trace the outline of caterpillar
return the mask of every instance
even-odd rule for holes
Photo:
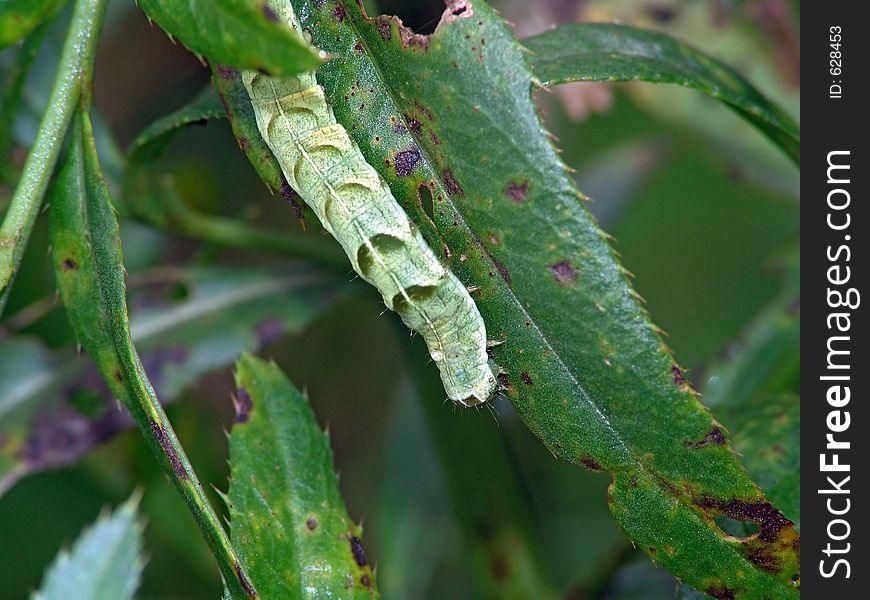
[[[356,272],[380,292],[387,307],[398,313],[405,325],[421,335],[438,369],[449,399],[462,406],[473,406],[486,402],[497,390],[497,381],[489,364],[486,329],[479,311],[469,293],[455,275],[441,263],[396,200],[387,184],[363,156],[359,148],[336,118],[313,71],[281,79],[254,71],[244,71],[242,77],[251,100],[259,131],[277,160],[289,184],[312,209],[324,227],[342,246]],[[268,4],[279,18],[297,31],[301,28],[289,0],[269,0]]]

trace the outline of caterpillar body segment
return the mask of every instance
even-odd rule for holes
[[[292,77],[276,78],[252,71],[243,72],[243,80],[251,99],[259,130],[276,158],[289,184],[313,210],[325,228],[342,246],[356,272],[380,292],[387,307],[399,314],[406,326],[420,333],[427,345],[431,357],[438,367],[448,397],[457,404],[469,407],[485,402],[496,392],[497,382],[488,362],[486,329],[476,305],[463,285],[450,270],[444,267],[395,199],[387,184],[367,162],[358,147],[336,119],[313,72]],[[267,4],[297,32],[300,28],[288,0],[273,0]]]

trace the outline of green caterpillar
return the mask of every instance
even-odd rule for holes
[[[251,71],[243,72],[243,80],[251,99],[260,133],[275,156],[289,184],[313,210],[325,228],[341,244],[357,274],[380,291],[387,307],[398,313],[409,328],[421,334],[439,371],[448,397],[457,404],[470,407],[485,402],[496,392],[497,382],[488,361],[486,329],[477,307],[466,289],[451,271],[443,266],[397,202],[387,184],[367,162],[342,125],[338,123],[313,72],[286,78],[277,78]],[[282,20],[297,31],[301,29],[289,0],[270,0],[268,4]]]

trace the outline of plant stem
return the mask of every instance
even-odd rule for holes
[[[166,228],[183,235],[225,246],[276,253],[298,258],[308,259],[317,264],[339,272],[347,272],[350,268],[347,258],[341,251],[339,246],[322,236],[308,235],[289,235],[250,225],[240,220],[202,214],[184,205],[182,200],[166,204],[167,217]]]
[[[40,124],[34,144],[26,160],[22,175],[0,228],[0,316],[8,300],[13,282],[41,205],[73,115],[81,100],[86,100],[85,105],[89,104],[93,61],[99,33],[104,18],[107,0],[77,0],[44,117]],[[82,89],[86,89],[86,98],[82,98]]]

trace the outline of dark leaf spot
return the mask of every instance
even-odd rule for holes
[[[363,547],[360,539],[355,536],[351,536],[349,540],[353,557],[358,566],[362,567],[366,566],[367,563]]]
[[[554,275],[557,282],[563,285],[571,285],[576,282],[578,275],[576,269],[566,260],[564,260],[548,267],[548,268]]]
[[[688,448],[696,449],[705,447],[711,445],[726,445],[726,439],[723,433],[719,427],[713,427],[705,436],[702,440],[694,441],[687,441],[684,445]]]
[[[78,268],[76,261],[70,258],[68,258],[63,261],[63,266],[64,270],[73,270]]]
[[[180,480],[186,480],[187,476],[180,459],[175,450],[166,432],[160,424],[152,420],[150,426],[152,434],[161,447],[169,462],[176,476]]]
[[[781,560],[766,548],[758,548],[750,551],[747,555],[747,559],[754,563],[763,570],[773,573],[778,573],[781,568]]]
[[[532,379],[527,372],[522,372],[521,375],[521,379],[523,383],[527,385],[531,385],[533,384],[533,380]]]
[[[395,165],[397,176],[408,176],[412,174],[415,167],[421,158],[420,151],[414,148],[400,152],[398,152],[395,157]]]
[[[406,119],[408,127],[413,133],[417,135],[421,135],[422,131],[422,126],[421,122],[417,119],[411,116],[406,116]]]
[[[734,600],[735,596],[734,590],[729,589],[725,588],[711,587],[705,590],[707,594],[718,600]]]
[[[237,423],[245,423],[249,421],[251,413],[253,409],[253,402],[248,392],[243,388],[239,388],[237,391],[234,404],[236,414],[234,422]]]
[[[506,266],[494,257],[485,246],[481,246],[484,252],[488,257],[495,267],[499,274],[508,286],[512,285],[511,284],[511,276],[509,271]]]
[[[256,591],[239,564],[235,564],[235,571],[240,584],[243,589],[247,595],[251,598],[257,598],[257,593]]]
[[[269,21],[274,22],[278,22],[279,18],[277,14],[269,5],[264,3],[261,8],[264,15]]]
[[[682,371],[676,364],[671,366],[671,371],[673,379],[674,385],[681,386],[687,382]]]
[[[759,525],[758,539],[769,544],[775,541],[780,530],[794,524],[768,502],[751,503],[736,499],[726,501],[708,496],[704,496],[697,501],[698,506],[703,509],[713,509],[726,516],[739,521],[750,521]]]
[[[342,4],[337,4],[335,8],[332,13],[333,17],[335,17],[339,22],[343,22],[346,15],[345,10]]]
[[[528,194],[529,184],[527,180],[523,179],[522,181],[518,182],[515,181],[508,184],[505,190],[505,195],[513,202],[517,204],[523,203],[527,198]]]
[[[602,469],[601,465],[590,456],[588,455],[582,455],[579,460],[582,465],[587,468],[594,471],[601,471]]]
[[[442,174],[442,179],[446,189],[451,196],[460,197],[464,197],[464,191],[455,178],[451,170],[445,169]]]
[[[368,574],[363,574],[360,578],[360,583],[365,587],[368,589],[372,589],[372,584],[371,579]]]
[[[217,65],[215,69],[219,77],[223,79],[233,79],[237,72],[236,70],[230,67],[225,66],[221,65]]]
[[[318,522],[316,518],[314,517],[309,517],[306,521],[306,527],[311,531],[315,530],[318,526]]]

